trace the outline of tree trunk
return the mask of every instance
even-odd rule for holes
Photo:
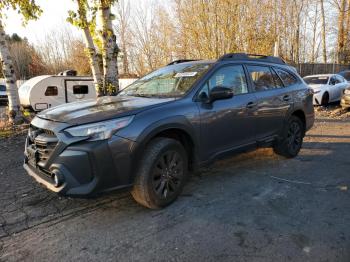
[[[90,62],[91,69],[94,81],[94,84],[97,96],[99,97],[104,95],[103,89],[103,85],[102,76],[99,63],[99,58],[95,48],[91,34],[89,28],[85,28],[83,29],[84,35],[84,39],[88,53],[88,55]]]
[[[114,33],[112,23],[112,16],[111,11],[110,4],[104,2],[108,1],[99,0],[100,4],[98,9],[99,13],[99,17],[101,28],[102,55],[103,65],[103,71],[104,79],[103,84],[105,92],[111,95],[115,95],[119,89],[118,74],[118,64],[117,57],[118,59],[119,48],[116,42],[116,36]]]
[[[338,26],[338,30],[337,49],[337,61],[338,63],[342,63],[343,62],[345,41],[345,30],[344,25],[346,4],[346,0],[341,0],[340,8],[339,11]]]
[[[322,37],[322,46],[323,62],[326,63],[327,63],[327,55],[326,38],[326,26],[325,17],[324,4],[324,0],[320,0],[321,8],[322,26],[322,33],[321,31]]]
[[[9,121],[13,123],[21,117],[20,105],[19,100],[18,90],[16,82],[16,79],[13,62],[9,50],[6,40],[6,35],[0,18],[0,57],[2,65],[3,74],[6,81],[6,87],[8,98],[9,103],[8,107],[9,111]]]
[[[78,13],[80,17],[83,33],[85,43],[88,54],[89,62],[90,60],[90,65],[94,81],[94,84],[97,96],[99,97],[104,95],[103,88],[102,76],[99,63],[99,59],[93,40],[89,27],[89,24],[86,17],[86,7],[84,2],[78,0],[77,2],[78,6]]]
[[[346,51],[345,49],[346,54],[345,63],[349,63],[350,61],[350,0],[348,0],[347,3],[346,21],[345,28],[345,43]]]
[[[315,14],[313,24],[313,31],[312,46],[312,50],[311,63],[315,63],[316,57],[316,40],[317,34],[316,36],[317,31],[318,11],[318,5],[316,4]]]

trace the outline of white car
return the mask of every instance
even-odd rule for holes
[[[326,105],[331,102],[335,102],[340,101],[344,91],[346,88],[350,87],[350,83],[347,82],[345,78],[340,75],[336,74],[325,74],[321,75],[313,75],[307,76],[303,78],[304,80],[309,86],[312,89],[314,94],[313,99],[313,105]]]
[[[7,104],[8,100],[8,97],[6,91],[6,86],[2,84],[0,84],[0,104]]]

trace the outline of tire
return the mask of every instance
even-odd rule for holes
[[[281,138],[276,141],[274,147],[274,151],[278,154],[283,156],[287,158],[292,158],[298,155],[302,145],[305,132],[305,127],[301,119],[295,116],[291,116],[288,121],[283,130]]]
[[[177,140],[166,138],[156,138],[148,145],[141,159],[136,176],[134,185],[131,193],[133,197],[139,204],[152,209],[157,209],[162,208],[172,203],[180,194],[187,179],[188,171],[188,156],[183,146]]]
[[[329,93],[327,92],[323,94],[321,101],[321,105],[323,106],[327,106],[329,103]]]

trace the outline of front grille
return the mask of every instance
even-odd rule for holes
[[[6,95],[0,95],[0,98],[8,98],[8,96]]]
[[[39,135],[34,139],[34,143],[38,153],[38,157],[39,161],[45,161],[45,163],[50,156],[52,152],[55,148],[57,144],[58,141],[56,137],[54,136],[48,135],[45,133],[40,135]]]
[[[30,146],[35,152],[36,162],[39,167],[44,167],[44,166],[54,150],[58,143],[58,139],[53,131],[44,129],[40,129],[33,126],[31,126],[29,131],[28,140],[28,146]]]

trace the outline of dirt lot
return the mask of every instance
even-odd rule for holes
[[[307,135],[302,151],[297,158],[290,160],[277,157],[270,149],[262,149],[222,161],[192,177],[178,201],[164,210],[152,211],[137,205],[127,193],[114,193],[95,199],[79,199],[61,198],[36,184],[22,169],[23,136],[0,140],[0,261],[199,261],[350,261],[350,175],[350,117],[329,117],[327,113],[320,110],[315,126]]]

